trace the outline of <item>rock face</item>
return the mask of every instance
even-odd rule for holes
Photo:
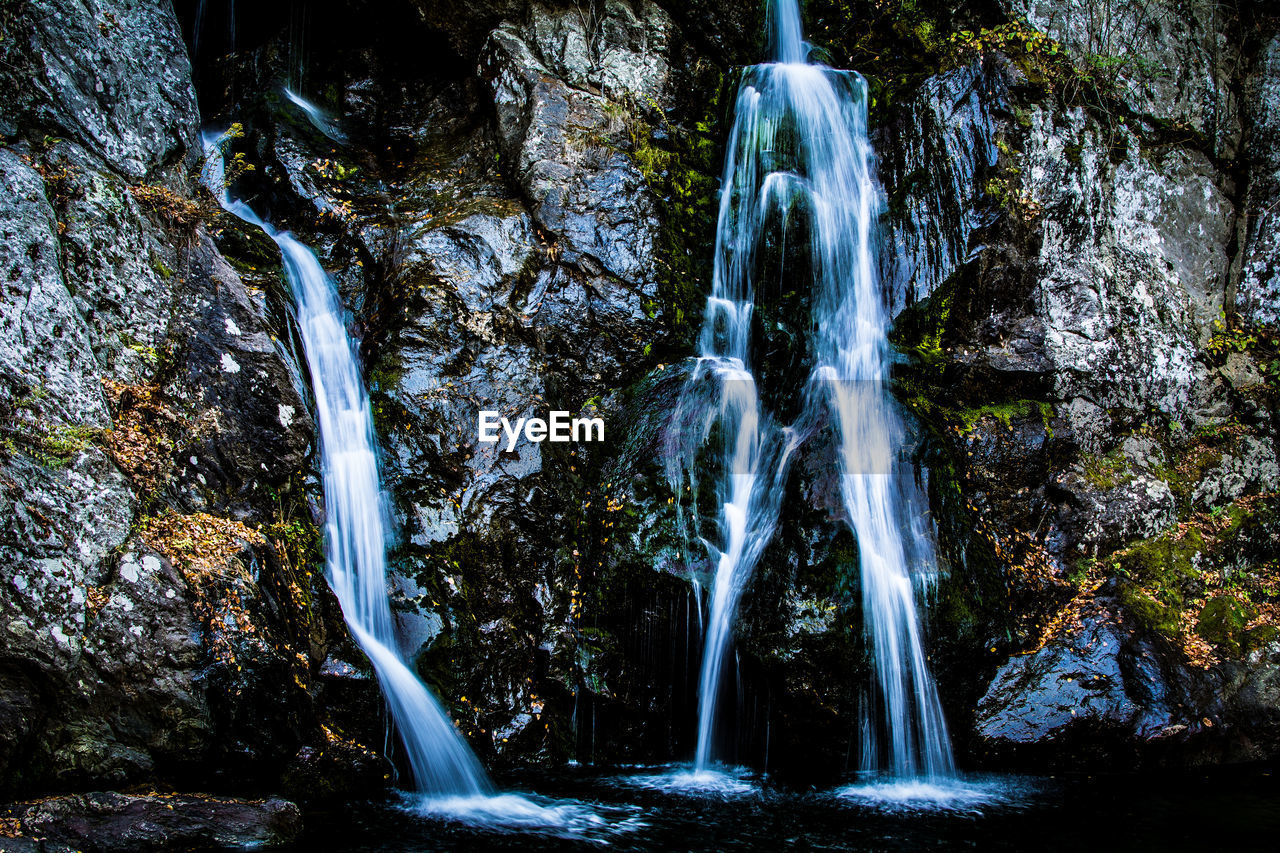
[[[246,153],[262,167],[249,181],[319,247],[343,284],[368,363],[400,537],[394,555],[401,642],[483,755],[497,759],[666,757],[687,751],[700,637],[691,583],[708,568],[687,548],[660,461],[700,299],[673,300],[669,271],[710,242],[710,217],[690,216],[692,186],[713,199],[718,153],[689,168],[698,125],[716,128],[725,108],[700,67],[755,59],[738,5],[610,2],[590,4],[513,3],[466,11],[455,4],[408,4],[424,27],[414,38],[449,46],[436,68],[410,72],[346,33],[332,44],[348,61],[317,69],[311,88],[343,125],[345,144],[266,95],[248,108]],[[948,574],[928,622],[952,719],[969,719],[994,672],[1010,705],[983,699],[984,722],[1037,695],[1056,662],[1013,674],[1008,654],[1035,646],[1100,673],[1130,664],[1092,658],[1074,638],[1115,631],[1132,648],[1159,648],[1167,692],[1196,709],[1214,678],[1263,684],[1266,663],[1241,663],[1216,646],[1209,680],[1182,673],[1199,610],[1221,593],[1214,571],[1256,573],[1265,560],[1227,560],[1224,542],[1266,537],[1276,466],[1265,358],[1221,329],[1258,290],[1242,272],[1266,229],[1250,232],[1241,193],[1266,171],[1232,172],[1231,158],[1265,158],[1267,67],[1258,44],[1233,38],[1246,27],[1207,4],[1154,3],[1107,20],[1088,4],[1003,3],[973,21],[956,12],[927,21],[867,16],[885,50],[833,45],[867,63],[888,205],[882,266],[904,351],[899,390],[913,412]],[[778,538],[762,561],[738,627],[739,676],[746,716],[736,748],[745,760],[817,767],[804,735],[851,739],[866,667],[853,544],[830,483],[830,460],[806,451],[791,482]],[[603,416],[610,446],[486,445],[475,441],[477,412],[490,408],[513,419],[555,408]],[[1205,536],[1185,578],[1149,559],[1116,584],[1091,627],[1044,638],[1066,604],[1109,579],[1107,567],[1166,546],[1188,524]],[[804,295],[759,305],[771,388],[804,367]],[[1159,706],[1123,684],[1086,703],[1117,745]],[[275,42],[234,68],[237,91],[270,91],[287,48]],[[848,10],[811,3],[827,42]],[[965,739],[979,754],[1003,738],[985,723]],[[917,59],[878,59],[914,37]],[[1045,724],[1038,743],[1074,739]]]
[[[1260,57],[1236,77],[1234,34],[1258,23],[1224,18],[1210,5],[1152,3],[1105,20],[1091,4],[1011,3],[1008,8],[1026,21],[978,33],[985,91],[1008,93],[988,110],[956,109],[953,137],[988,140],[999,152],[979,168],[980,199],[968,203],[987,218],[968,228],[950,204],[913,206],[911,199],[954,193],[955,175],[945,172],[907,189],[907,205],[889,209],[896,241],[889,270],[911,269],[902,258],[922,258],[911,278],[930,283],[925,300],[901,313],[895,334],[916,357],[903,372],[903,400],[937,423],[943,475],[952,475],[966,506],[940,513],[944,550],[967,560],[971,578],[945,580],[935,626],[999,637],[968,665],[997,668],[978,704],[972,751],[978,757],[1128,762],[1225,760],[1274,752],[1273,720],[1252,698],[1270,689],[1274,654],[1259,632],[1254,650],[1198,632],[1199,617],[1224,601],[1220,571],[1266,586],[1274,570],[1269,557],[1235,550],[1244,530],[1257,528],[1273,539],[1276,442],[1274,419],[1258,408],[1276,392],[1260,372],[1268,358],[1265,272],[1249,252],[1266,244],[1229,160],[1238,153],[1251,167],[1244,183],[1268,186],[1271,149],[1266,124],[1268,26],[1264,21],[1242,49]],[[975,602],[997,577],[1021,613],[1005,618],[951,610],[955,589]],[[938,114],[929,95],[956,78],[951,72],[928,79],[922,99],[897,108],[901,124]],[[904,180],[904,166],[933,144],[925,133],[890,158],[889,180]],[[1001,33],[1052,39],[1001,57]],[[940,257],[912,251],[914,234],[942,233]],[[1237,104],[1230,92],[1247,78],[1252,100]],[[1245,609],[1270,600],[1260,588],[1242,596]],[[1148,73],[1159,52],[1166,74]]]
[[[1120,739],[1133,736],[1150,741],[1185,729],[1186,723],[1179,714],[1159,664],[1161,657],[1155,647],[1117,624],[1117,613],[1100,605],[1092,612],[1081,615],[1079,627],[1033,654],[1013,660],[1001,667],[979,704],[977,730],[980,737],[1005,744],[1022,745],[1069,737],[1072,729],[1115,732]]]
[[[176,20],[168,4],[147,0],[97,0],[71,8],[52,0],[39,0],[25,5],[12,22],[16,44],[6,43],[6,64],[1,78],[15,97],[7,100],[3,117],[6,122],[37,125],[72,137],[127,178],[136,180],[182,156],[194,142],[199,123],[190,68]]]
[[[114,851],[155,851],[185,849],[278,849],[287,847],[301,832],[301,813],[295,804],[277,799],[258,801],[220,798],[154,795],[144,796],[103,793],[89,793],[9,806],[5,818],[19,822],[20,830],[15,840],[36,839],[47,849],[58,843],[72,845],[74,849],[107,853]]]
[[[1253,655],[1245,666],[1232,666],[1212,671],[1188,670],[1179,655],[1153,639],[1133,617],[1125,617],[1115,601],[1101,597],[1079,614],[1078,620],[1036,652],[1002,664],[977,706],[976,735],[1004,761],[1042,761],[1048,744],[1057,745],[1054,761],[1083,767],[1100,762],[1123,768],[1143,760],[1202,763],[1259,760],[1269,756],[1279,717],[1276,711],[1277,658],[1273,647]]]
[[[1280,188],[1280,39],[1273,37],[1259,53],[1252,73],[1246,81],[1242,110],[1246,122],[1244,155],[1249,159],[1248,186],[1245,199],[1246,219],[1242,266],[1236,299],[1239,312],[1259,324],[1280,324],[1280,270],[1276,267],[1280,249],[1277,234],[1274,200]]]
[[[894,123],[878,132],[881,178],[889,194],[890,215],[886,218],[881,279],[889,289],[893,313],[931,295],[969,255],[971,234],[991,218],[992,211],[985,201],[984,186],[1000,154],[996,146],[997,112],[1006,108],[1005,77],[976,63],[929,78],[914,95],[909,109],[900,110]]]
[[[1214,153],[1231,155],[1238,141],[1240,122],[1230,91],[1233,82],[1231,74],[1237,59],[1237,44],[1230,31],[1234,21],[1212,2],[1165,0],[1113,9],[1083,0],[1052,2],[1048,0],[1006,0],[1004,4],[1012,18],[1024,18],[1031,26],[1061,42],[1068,51],[1114,76],[1119,102],[1139,116],[1190,129],[1201,135]]]
[[[218,252],[208,234],[209,202],[195,198],[183,163],[199,128],[191,72],[169,4],[127,2],[80,4],[31,3],[5,13],[5,71],[32,75],[5,104],[1,171],[4,289],[0,312],[0,507],[6,520],[0,542],[0,631],[5,635],[0,663],[0,788],[4,794],[249,773],[280,776],[302,746],[326,747],[320,667],[346,636],[320,572],[315,533],[301,492],[314,432],[274,313],[262,291],[253,292]]]

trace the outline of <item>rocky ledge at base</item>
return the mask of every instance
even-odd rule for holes
[[[0,853],[61,853],[72,849],[89,853],[146,853],[153,851],[216,849],[272,850],[289,844],[299,835],[302,827],[301,811],[295,803],[281,799],[251,800],[195,795],[135,795],[107,792],[55,797],[0,807]]]

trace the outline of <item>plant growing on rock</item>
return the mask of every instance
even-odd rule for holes
[[[129,187],[130,194],[145,209],[154,214],[167,225],[181,230],[192,231],[206,216],[200,205],[166,187],[142,184]]]

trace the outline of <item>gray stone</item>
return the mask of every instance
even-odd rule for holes
[[[13,150],[0,148],[0,264],[4,290],[0,310],[0,393],[8,407],[38,398],[38,417],[49,423],[106,427],[109,419],[100,380],[101,375],[91,347],[91,334],[76,306],[61,270],[57,222],[40,175]]]
[[[63,267],[78,310],[90,327],[94,353],[105,377],[127,384],[143,383],[154,373],[167,330],[174,289],[171,252],[164,246],[173,236],[158,232],[146,219],[124,181],[103,168],[83,149],[74,143],[60,142],[44,157],[47,167],[64,175],[59,184],[62,230]]]
[[[1280,466],[1273,443],[1246,435],[1240,437],[1218,463],[1204,471],[1192,492],[1192,501],[1196,506],[1210,509],[1227,504],[1245,495],[1272,492],[1280,488]]]
[[[1233,156],[1240,127],[1232,102],[1231,77],[1239,53],[1227,14],[1212,0],[1155,0],[1151,2],[1103,4],[1090,0],[1004,0],[1011,17],[1026,19],[1031,25],[1063,43],[1076,66],[1090,70],[1104,81],[1103,88],[1114,84],[1126,106],[1140,114],[1203,134],[1214,152],[1226,157]]]
[[[22,34],[0,67],[0,80],[14,96],[2,111],[8,119],[32,122],[72,136],[120,173],[135,180],[176,159],[195,143],[199,122],[190,66],[172,6],[160,0],[89,0],[71,5],[57,0],[33,0],[18,6],[18,22],[10,32]]]
[[[1242,316],[1255,324],[1280,323],[1280,217],[1275,202],[1280,192],[1280,35],[1269,41],[1259,55],[1253,72],[1245,83],[1243,110],[1247,121],[1244,154],[1248,167],[1248,184],[1245,203],[1246,214],[1243,259],[1235,306]]]
[[[657,228],[653,204],[639,172],[621,149],[626,146],[623,128],[609,99],[557,78],[525,41],[532,36],[513,24],[505,24],[493,32],[485,50],[482,69],[493,90],[500,137],[538,222],[560,239],[564,262],[578,265],[589,275],[609,274],[653,296],[654,236]],[[642,65],[648,53],[630,53]],[[628,46],[618,44],[614,52],[627,52]]]
[[[1038,294],[1037,304],[1045,329],[1045,352],[1055,365],[1055,393],[1061,399],[1085,398],[1103,409],[1118,407],[1134,411],[1159,410],[1176,419],[1199,423],[1213,403],[1198,396],[1210,378],[1198,355],[1222,309],[1228,261],[1225,249],[1231,231],[1232,205],[1217,185],[1215,170],[1203,155],[1179,149],[1160,153],[1144,151],[1141,142],[1122,128],[1118,144],[1129,152],[1118,164],[1112,164],[1098,128],[1078,109],[1059,114],[1036,108],[1026,143],[1021,191],[1041,207]],[[1097,421],[1087,419],[1070,423],[1083,447],[1106,441],[1106,436],[1093,433]]]

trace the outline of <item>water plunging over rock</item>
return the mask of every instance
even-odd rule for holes
[[[866,128],[866,84],[859,75],[809,63],[796,2],[781,0],[768,8],[773,62],[749,68],[743,76],[723,174],[713,282],[700,341],[700,354],[680,409],[702,406],[699,418],[681,412],[677,422],[694,425],[694,434],[678,448],[668,471],[676,489],[687,471],[697,490],[693,462],[700,445],[715,435],[720,442],[717,535],[702,537],[715,567],[700,680],[699,735],[694,769],[705,770],[710,763],[722,669],[739,600],[776,525],[782,486],[794,448],[829,419],[839,448],[840,491],[847,522],[857,538],[866,629],[874,655],[877,703],[865,713],[864,770],[888,769],[898,776],[947,776],[954,772],[948,733],[925,657],[915,599],[918,586],[937,573],[924,502],[904,454],[905,434],[898,410],[884,387],[891,355],[887,342],[888,315],[875,270],[876,221],[883,205]],[[750,362],[751,321],[762,251],[770,229],[781,228],[780,245],[797,232],[792,218],[802,218],[807,231],[814,327],[813,366],[803,413],[794,427],[775,429],[763,409]],[[714,389],[710,405],[701,395],[707,383]],[[875,733],[882,729],[888,737],[882,746]]]
[[[265,231],[280,248],[294,301],[297,320],[312,381],[320,437],[325,498],[328,576],[351,632],[372,663],[405,746],[417,787],[425,792],[438,795],[477,796],[492,792],[487,775],[439,704],[396,651],[386,579],[386,513],[380,484],[371,409],[355,351],[345,329],[345,314],[334,285],[312,252],[288,233],[276,231],[244,203],[231,198],[227,190],[222,138],[206,138],[206,182],[228,212]]]

